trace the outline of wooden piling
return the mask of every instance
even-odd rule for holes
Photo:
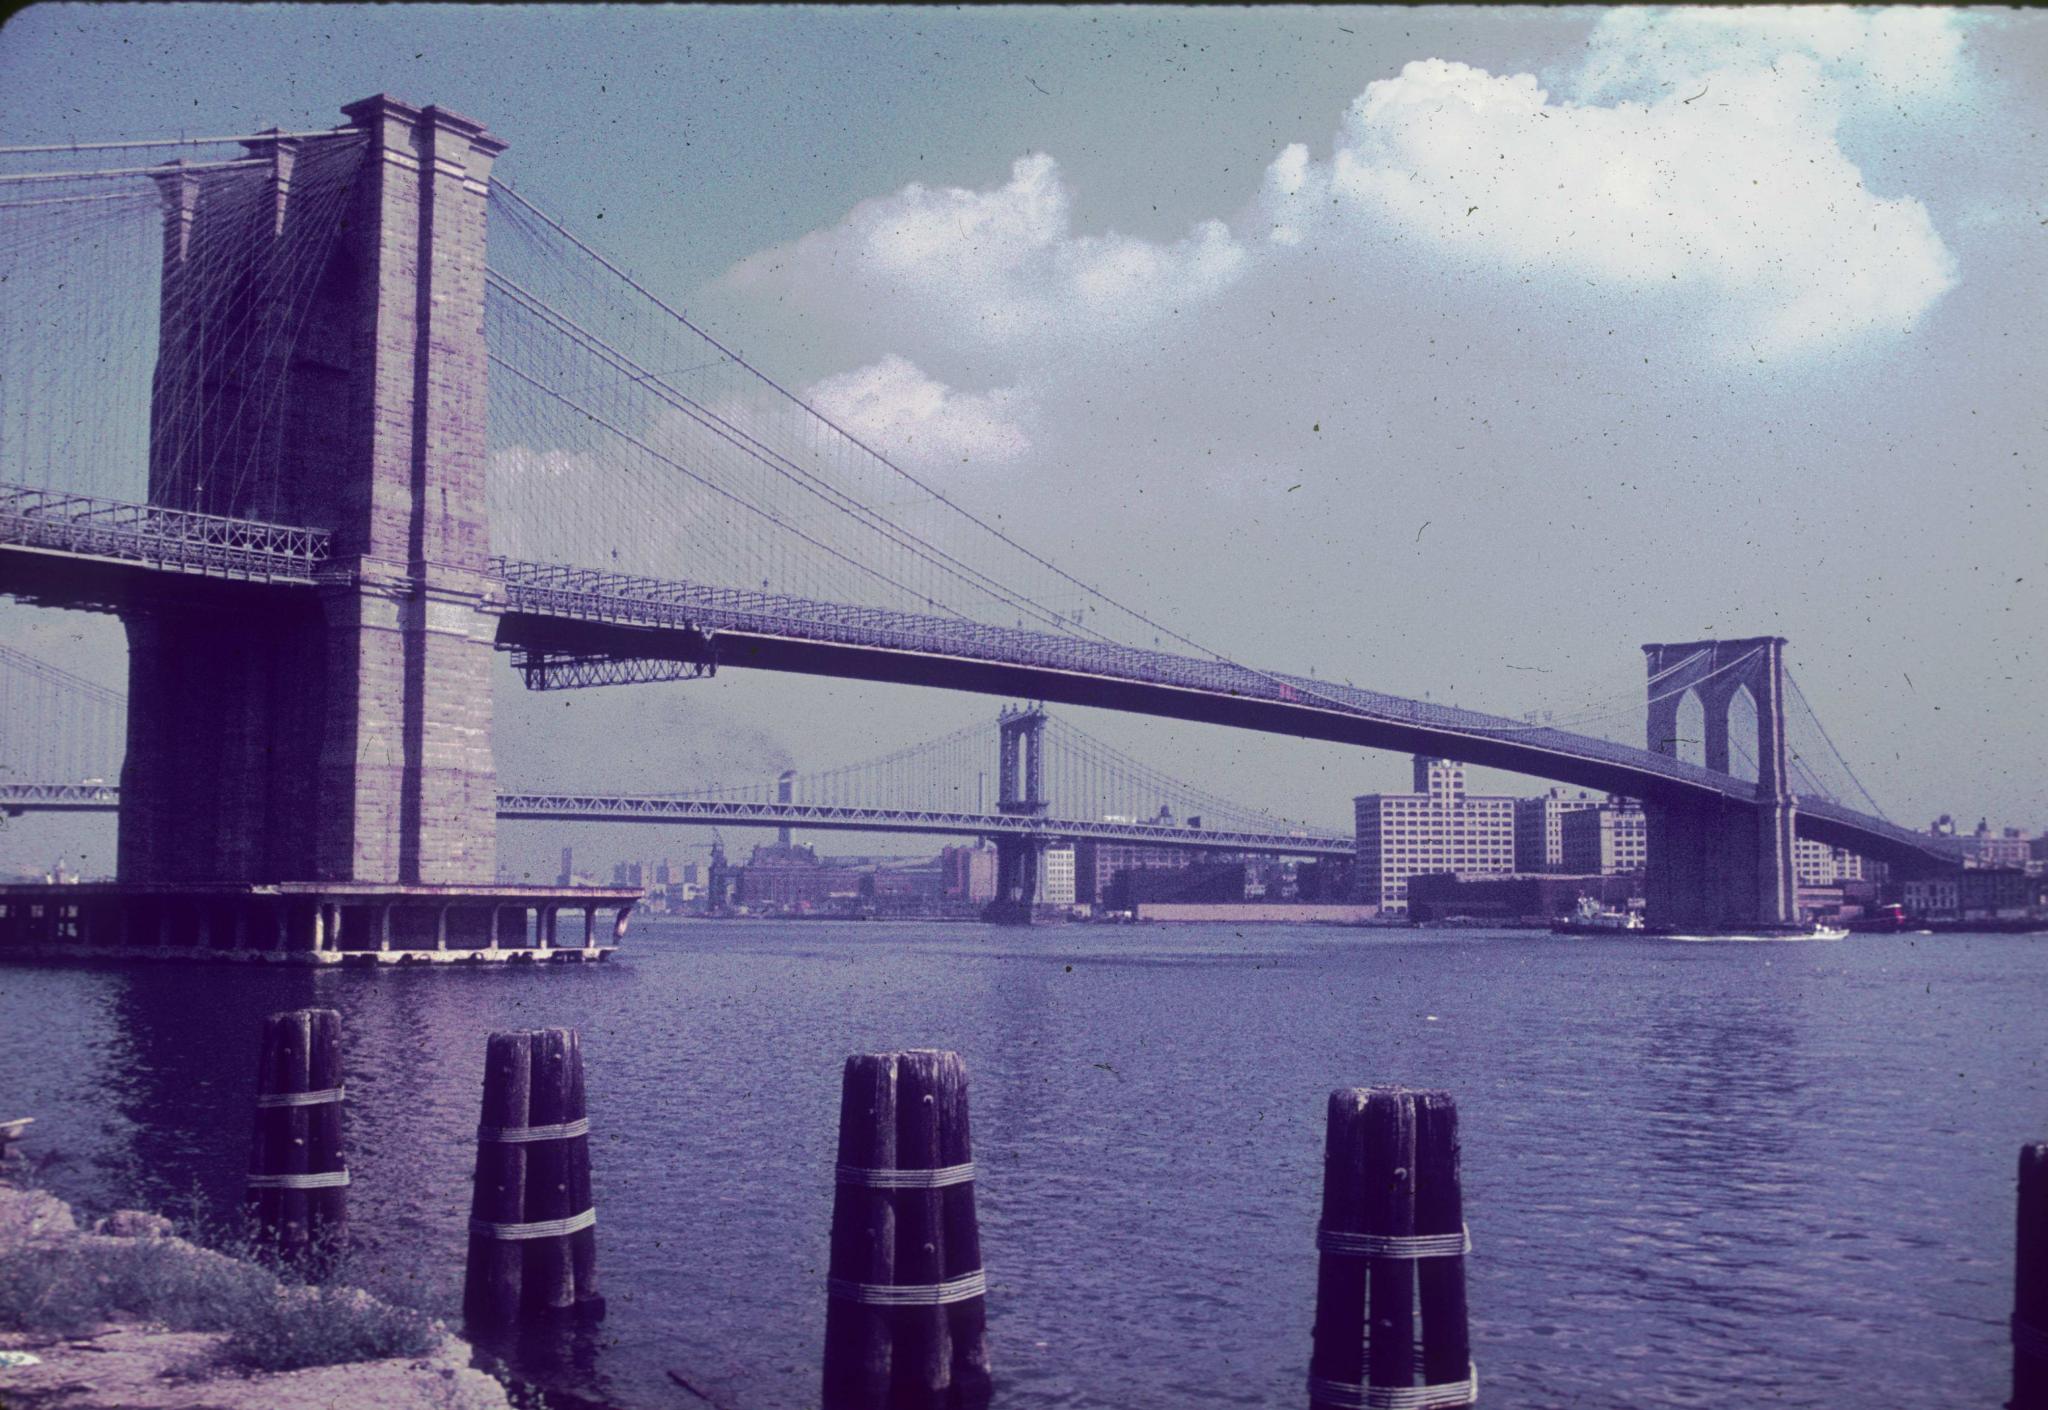
[[[1434,1236],[1462,1235],[1465,1227],[1462,1206],[1461,1158],[1455,1101],[1445,1092],[1415,1093],[1416,1137],[1415,1228],[1417,1235]],[[1472,1372],[1464,1256],[1443,1256],[1416,1261],[1424,1382],[1431,1384],[1463,1381]]]
[[[1309,1376],[1310,1405],[1336,1410],[1395,1403],[1448,1407],[1470,1404],[1476,1399],[1476,1379],[1471,1373],[1463,1265],[1465,1248],[1455,1104],[1449,1094],[1384,1087],[1333,1091],[1327,1109],[1323,1213],[1319,1234],[1318,1296]],[[1419,1301],[1421,1365],[1416,1364]]]
[[[464,1317],[476,1330],[502,1330],[518,1322],[602,1317],[605,1303],[597,1291],[594,1224],[580,1040],[572,1029],[493,1033],[488,1040],[464,1296]]]
[[[471,1227],[465,1277],[464,1315],[472,1326],[501,1327],[516,1321],[523,1283],[524,1251],[517,1242],[498,1240],[489,1231],[490,1226],[518,1224],[524,1219],[527,1148],[524,1144],[478,1140],[473,1185]],[[493,1033],[488,1040],[480,1123],[482,1130],[501,1130],[525,1126],[530,1100],[531,1062],[529,1033]]]
[[[985,1290],[975,1209],[966,1073],[956,1053],[917,1051],[849,1057],[843,1075],[837,1174],[830,1251],[822,1401],[828,1410],[936,1410],[986,1405],[992,1392],[985,1329]]]
[[[2013,1391],[2009,1410],[2048,1410],[2048,1142],[2024,1145],[2019,1154],[2014,1307],[2011,1325],[2013,1348]]]
[[[343,1090],[339,1014],[330,1009],[305,1009],[274,1014],[265,1020],[261,1037],[251,1161],[246,1196],[260,1238],[290,1257],[329,1263],[343,1251],[346,1239],[348,1174],[343,1153],[342,1122]]]

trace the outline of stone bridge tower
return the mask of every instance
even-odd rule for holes
[[[157,505],[330,529],[335,551],[315,592],[271,588],[241,597],[159,594],[130,610],[130,725],[120,824],[120,875],[129,884],[317,882],[488,884],[496,879],[491,659],[501,592],[490,577],[485,472],[484,256],[488,173],[503,145],[473,120],[379,95],[344,109],[353,126],[332,136],[247,143],[263,167],[201,173],[166,166],[161,338],[152,414],[150,500]]]
[[[1011,816],[1045,816],[1049,806],[1044,794],[1043,747],[1047,715],[1041,707],[1005,708],[999,717],[999,744],[998,811]],[[1026,924],[1034,917],[1043,895],[1043,858],[1045,838],[1005,836],[997,838],[997,897],[985,912],[987,918],[1005,923]]]
[[[1649,749],[1675,757],[1680,756],[1680,706],[1689,693],[1704,707],[1704,765],[1720,773],[1731,773],[1730,710],[1739,693],[1746,691],[1754,702],[1757,730],[1752,753],[1758,770],[1753,799],[1681,804],[1646,799],[1649,922],[1667,929],[1770,929],[1796,926],[1799,920],[1793,852],[1795,801],[1789,787],[1783,664],[1784,637],[1644,645],[1649,681],[1647,727]]]

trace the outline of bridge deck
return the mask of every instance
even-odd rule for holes
[[[507,591],[500,646],[629,661],[701,662],[925,685],[1117,709],[1399,751],[1432,754],[1636,797],[1684,802],[1754,799],[1753,784],[1664,754],[1503,717],[1214,660],[972,621],[549,564],[494,559]],[[142,573],[174,573],[279,586],[308,584],[335,571],[332,539],[323,531],[0,485],[0,591],[73,595],[73,605],[108,610],[120,599],[108,586]],[[1799,834],[1885,860],[1955,864],[1959,854],[1938,840],[1818,797],[1799,799]]]

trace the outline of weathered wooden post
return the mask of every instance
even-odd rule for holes
[[[473,1327],[496,1331],[521,1320],[598,1319],[604,1314],[604,1299],[598,1294],[584,1079],[579,1037],[573,1029],[493,1033],[488,1042],[465,1283],[464,1314]]]
[[[958,1054],[926,1050],[849,1057],[844,1072],[830,1250],[822,1396],[826,1410],[923,1410],[986,1405],[992,1389],[985,1327],[985,1285],[975,1208],[967,1078]]]
[[[273,1014],[263,1024],[255,1106],[254,1133],[246,1199],[255,1216],[259,1237],[291,1256],[330,1260],[342,1251],[346,1236],[348,1174],[342,1149],[342,1082],[339,1014],[331,1009],[305,1009]]]
[[[2048,1410],[2048,1142],[2022,1146],[2019,1158],[2014,1310],[2011,1325],[2013,1348],[2013,1391],[2009,1410]]]
[[[1308,1389],[1311,1406],[1339,1410],[1397,1406],[1417,1410],[1469,1405],[1477,1401],[1477,1375],[1470,1361],[1463,1260],[1471,1245],[1463,1224],[1455,1102],[1447,1093],[1380,1087],[1332,1091],[1328,1104],[1323,1208],[1317,1243],[1319,1254],[1317,1309]],[[1416,1384],[1417,1300],[1420,1304],[1421,1384]]]

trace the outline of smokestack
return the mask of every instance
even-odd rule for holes
[[[793,784],[796,777],[796,770],[788,769],[779,774],[778,783],[777,801],[782,804],[793,803]],[[778,828],[777,838],[779,846],[786,849],[791,846],[791,829],[786,825]]]

